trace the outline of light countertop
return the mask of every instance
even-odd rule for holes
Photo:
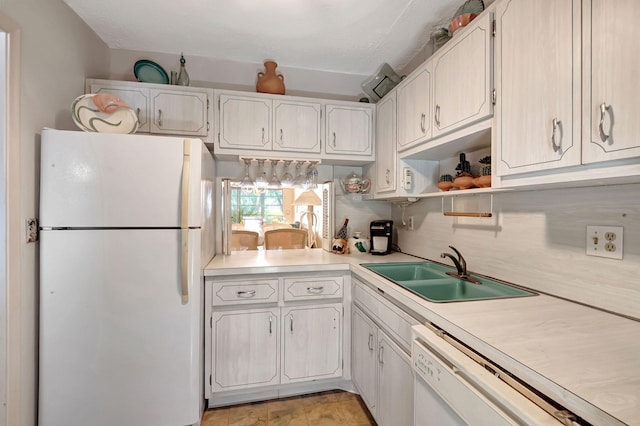
[[[206,276],[264,273],[351,270],[355,277],[373,284],[410,311],[433,323],[586,420],[594,424],[640,424],[640,322],[543,294],[531,297],[449,303],[432,303],[417,296],[361,266],[362,263],[416,261],[415,257],[397,253],[386,256],[358,255],[336,255],[320,250],[300,250],[236,252],[230,256],[216,256],[205,269]]]

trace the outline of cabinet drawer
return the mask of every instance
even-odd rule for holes
[[[289,278],[284,278],[284,300],[286,301],[325,298],[342,298],[343,294],[343,277],[339,276],[330,276],[328,277],[311,277]]]
[[[402,344],[404,350],[409,352],[411,347],[411,326],[420,323],[404,312],[390,302],[377,295],[374,291],[354,280],[357,284],[354,287],[354,301],[367,313],[372,317],[385,332]]]
[[[214,281],[212,302],[213,306],[226,305],[262,303],[278,302],[278,279],[269,279],[257,280],[225,281]]]

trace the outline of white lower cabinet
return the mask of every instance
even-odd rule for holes
[[[279,383],[279,308],[274,308],[218,312],[214,313],[212,319],[213,336],[212,344],[213,368],[212,387],[213,391],[223,391],[269,385]]]
[[[378,373],[377,362],[377,328],[374,322],[358,308],[354,308],[352,312],[352,380],[360,392],[360,395],[372,415],[377,418],[377,377]]]
[[[389,338],[382,330],[378,330],[378,408],[377,423],[382,426],[396,426],[413,425],[413,386],[414,382],[410,356]]]
[[[256,400],[256,392],[272,397],[291,384],[308,386],[311,391],[332,389],[320,387],[343,379],[344,317],[343,292],[344,282],[349,283],[348,275],[319,273],[315,277],[303,274],[268,274],[230,276],[206,279],[205,295],[208,311],[210,333],[205,334],[205,378],[210,384],[205,396],[212,406]],[[315,388],[311,389],[313,381],[324,381]]]
[[[341,346],[342,334],[341,330],[342,304],[291,307],[282,309],[282,367],[281,383],[288,383],[334,377],[340,377],[342,373],[342,361]]]
[[[355,306],[352,315],[352,380],[360,392],[362,398],[379,426],[413,426],[413,375],[410,356],[383,331],[370,317]]]

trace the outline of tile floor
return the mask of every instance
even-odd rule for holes
[[[337,390],[275,400],[205,410],[201,425],[206,426],[346,426],[376,426],[375,422],[371,417],[359,395]]]

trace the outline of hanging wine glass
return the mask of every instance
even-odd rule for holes
[[[264,170],[264,165],[265,159],[258,159],[258,174],[255,181],[255,191],[260,194],[265,192],[269,184],[266,174]]]
[[[269,188],[280,188],[282,187],[281,182],[277,175],[277,166],[278,160],[270,160],[272,174],[271,178],[269,182]]]
[[[295,171],[294,186],[296,187],[300,187],[304,188],[306,185],[307,180],[306,175],[303,171],[302,168],[304,161],[298,161],[295,168],[296,172]]]
[[[284,163],[283,174],[281,178],[281,183],[282,187],[289,187],[293,186],[294,182],[294,178],[290,172],[289,173],[289,168],[292,161],[293,160],[285,160]]]
[[[244,159],[245,169],[245,175],[243,179],[240,184],[241,191],[246,194],[251,194],[254,190],[254,183],[251,178],[250,173],[251,159]]]
[[[310,165],[307,170],[307,189],[309,189],[313,190],[317,189],[317,182],[318,172],[316,168],[317,161],[312,161]]]

